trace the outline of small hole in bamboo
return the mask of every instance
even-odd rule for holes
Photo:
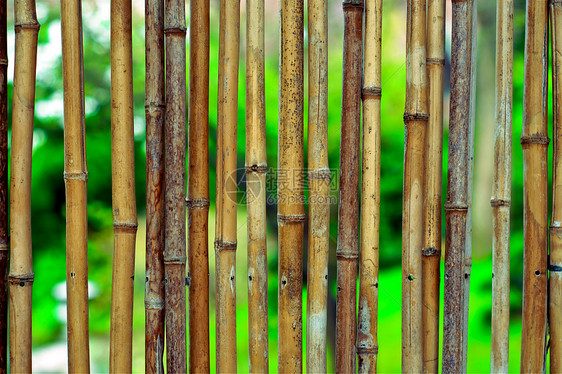
[[[24,282],[23,281],[18,284],[22,287],[24,286]]]
[[[465,280],[466,279],[468,279],[468,275],[466,272],[464,275]]]
[[[414,279],[413,275],[411,274],[408,275],[408,280],[411,281],[415,280]]]
[[[233,274],[230,278],[231,281],[234,281],[235,276],[234,278]]]
[[[250,275],[249,277],[249,281],[252,281],[252,276]]]
[[[536,276],[540,276],[540,271],[538,270],[536,270],[535,273]]]

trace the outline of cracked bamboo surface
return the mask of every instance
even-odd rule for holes
[[[36,19],[35,0],[16,0],[15,5],[15,51],[13,95],[11,165],[10,194],[10,269],[9,278],[10,371],[31,373],[32,364],[31,348],[32,328],[31,324],[32,288],[34,278],[32,262],[31,221],[31,176],[36,64],[37,52],[37,37],[40,26]]]
[[[164,312],[165,294],[163,254],[164,246],[164,208],[163,203],[164,181],[164,125],[165,103],[164,38],[164,0],[147,0],[145,6],[145,42],[146,60],[145,99],[146,133],[146,257],[145,294],[145,372],[153,374],[163,374],[164,328]]]
[[[524,240],[523,289],[521,372],[543,372],[545,364],[547,304],[547,225],[548,221],[547,164],[548,157],[547,104],[548,26],[547,1],[528,0],[527,4],[525,46],[525,61],[523,107],[523,124],[521,140],[523,151],[523,163],[524,209],[523,214]]]
[[[215,249],[216,297],[216,356],[218,372],[237,372],[236,322],[236,280],[235,276],[237,237],[237,124],[240,15],[240,5],[239,1],[221,0],[220,5],[219,62],[219,76],[217,128],[217,180]]]
[[[64,102],[64,131],[65,167],[64,176],[66,191],[66,277],[67,301],[68,372],[86,373],[90,371],[89,358],[88,257],[87,192],[87,179],[88,175],[86,157],[84,95],[82,29],[82,16],[80,0],[62,0],[61,5],[61,14]]]
[[[443,72],[445,61],[445,0],[430,0],[428,4],[427,17],[427,38],[426,43],[427,49],[428,99],[429,117],[426,135],[426,146],[424,192],[425,197],[424,206],[424,232],[422,256],[422,277],[423,281],[422,294],[423,306],[422,310],[423,338],[423,372],[428,373],[437,373],[439,360],[439,318],[441,243],[442,166],[443,140]]]
[[[209,149],[208,145],[209,103],[209,0],[192,0],[190,8],[190,34],[189,121],[188,198],[187,202],[188,216],[188,262],[189,298],[189,371],[198,373],[210,371],[209,322],[209,279],[208,234],[209,186]]]
[[[279,253],[278,274],[279,278],[278,295],[278,329],[279,333],[278,346],[278,372],[302,372],[302,265],[305,214],[303,202],[304,198],[303,171],[304,142],[303,135],[303,112],[304,80],[303,73],[304,51],[304,0],[281,0],[280,12],[281,18],[280,71],[279,134],[278,147],[278,173],[277,177],[278,195],[278,237]]]
[[[245,160],[247,199],[248,271],[248,309],[249,337],[249,357],[251,371],[257,373],[268,373],[269,365],[268,342],[268,297],[266,227],[266,183],[267,161],[265,117],[265,82],[264,37],[264,0],[249,0],[246,4],[247,21],[246,42],[246,162]]]
[[[361,242],[360,281],[357,339],[358,373],[374,373],[377,369],[378,341],[377,336],[379,253],[380,205],[381,119],[381,93],[382,14],[383,0],[366,0],[365,5],[365,37],[363,94],[363,151],[361,197]]]
[[[408,373],[423,371],[422,289],[422,273],[423,223],[423,198],[425,138],[428,119],[427,77],[426,64],[426,0],[407,0],[406,78],[406,101],[404,117],[405,127],[404,185],[403,198],[402,243],[402,371]]]
[[[494,146],[494,177],[491,202],[493,213],[492,221],[493,229],[492,253],[493,257],[492,271],[492,306],[491,329],[491,372],[496,373],[500,372],[504,373],[508,372],[509,339],[509,332],[510,248],[511,163],[513,66],[513,9],[514,5],[512,0],[499,0],[497,4],[496,23],[496,80],[495,84],[496,96]]]

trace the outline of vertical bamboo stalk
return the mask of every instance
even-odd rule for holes
[[[110,373],[132,372],[132,328],[134,276],[134,255],[137,225],[134,183],[134,146],[133,123],[132,51],[131,16],[131,0],[111,0],[111,121],[112,187],[114,242],[111,311],[110,348]]]
[[[167,368],[168,372],[187,372],[185,275],[186,267],[185,188],[186,83],[186,58],[185,43],[186,29],[184,0],[165,0],[165,11],[166,79],[165,142],[165,193],[164,202],[165,210],[164,233],[165,241],[163,258],[165,277],[165,292]]]
[[[510,243],[511,162],[512,122],[513,59],[513,9],[514,5],[512,0],[501,0],[497,2],[496,24],[496,120],[494,140],[494,179],[492,193],[491,204],[493,211],[493,255],[491,341],[491,373],[501,372],[508,373],[509,335]]]
[[[376,373],[378,349],[377,331],[378,301],[379,247],[380,204],[381,120],[381,94],[382,12],[383,0],[367,0],[365,4],[365,36],[363,98],[363,149],[361,207],[361,246],[359,306],[357,336],[357,348],[359,373]]]
[[[191,372],[210,372],[209,324],[209,274],[208,251],[209,165],[208,133],[209,85],[209,0],[192,0],[190,8],[190,65],[189,126],[188,197],[187,201],[188,217],[188,268],[189,288],[189,366]]]
[[[32,287],[34,277],[32,264],[31,221],[31,182],[32,148],[35,92],[35,82],[37,47],[37,37],[40,25],[37,21],[34,0],[17,0],[15,4],[15,29],[16,35],[15,48],[12,131],[12,148],[10,190],[10,266],[9,283],[10,371],[15,372],[31,372],[31,321]]]
[[[426,65],[426,0],[408,0],[407,8],[406,75],[406,104],[404,116],[405,130],[404,183],[402,235],[402,371],[407,373],[423,371],[422,291],[422,249],[424,244],[423,213],[424,154],[426,150],[425,144],[426,128],[428,121],[427,76]]]
[[[146,0],[145,5],[146,19],[145,26],[146,76],[145,83],[146,145],[146,217],[147,221],[146,240],[145,314],[145,372],[163,374],[164,326],[164,317],[165,290],[163,257],[164,241],[164,213],[163,202],[164,180],[164,116],[165,112],[164,29],[164,0]]]
[[[524,86],[523,107],[523,124],[521,142],[523,150],[524,190],[524,252],[521,369],[522,372],[543,372],[545,367],[545,361],[547,282],[547,224],[548,220],[547,167],[548,134],[547,127],[547,93],[548,35],[547,31],[548,21],[547,9],[548,5],[546,1],[528,0],[527,5],[526,21]]]
[[[427,60],[426,58],[429,90],[429,95],[428,99],[429,113],[428,127],[426,135],[426,147],[424,193],[425,197],[424,208],[424,243],[422,253],[422,278],[424,283],[422,290],[423,306],[422,310],[423,336],[423,369],[425,373],[437,373],[439,358],[439,298],[441,247],[442,156],[443,102],[443,68],[445,60],[445,0],[430,0],[428,4],[427,25]]]
[[[218,115],[217,180],[217,208],[215,242],[215,265],[217,277],[216,284],[216,311],[217,372],[236,372],[237,368],[236,339],[236,282],[235,277],[237,234],[237,175],[236,171],[237,161],[237,121],[238,99],[239,38],[240,18],[240,1],[220,0],[219,65]]]
[[[66,189],[66,282],[68,299],[67,303],[68,369],[70,373],[89,373],[88,284],[87,231],[87,169],[85,135],[82,28],[81,1],[71,0],[62,0],[61,5],[62,46],[63,62],[65,166],[64,176]]]
[[[268,350],[268,299],[266,225],[266,183],[267,161],[265,118],[264,15],[264,0],[249,0],[246,4],[247,13],[246,54],[246,166],[248,247],[248,308],[249,330],[249,357],[251,371],[257,373],[263,373],[268,372],[269,361]]]
[[[305,214],[303,201],[304,197],[303,174],[303,113],[304,79],[303,74],[304,50],[304,0],[281,0],[280,13],[281,18],[280,71],[279,137],[278,146],[278,215],[279,257],[278,274],[279,278],[278,301],[278,329],[279,333],[278,344],[278,372],[302,372],[302,265],[303,243]]]
[[[453,2],[451,63],[451,91],[447,194],[447,198],[445,206],[446,216],[445,294],[444,299],[443,371],[448,373],[466,370],[466,334],[467,288],[465,282],[469,276],[469,266],[466,257],[470,252],[470,227],[468,211],[470,207],[471,183],[472,128],[473,90],[473,25],[473,0]]]

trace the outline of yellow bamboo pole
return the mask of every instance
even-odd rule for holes
[[[494,140],[494,177],[491,202],[493,213],[493,240],[492,252],[493,256],[491,342],[491,373],[501,372],[508,373],[509,337],[510,248],[509,244],[510,234],[511,173],[512,114],[513,64],[513,9],[514,5],[512,0],[499,0],[497,4],[496,23],[496,111],[495,116],[496,120]]]
[[[264,15],[264,0],[249,0],[246,4],[247,29],[246,34],[246,166],[248,250],[248,308],[249,330],[249,356],[251,372],[262,373],[268,372],[269,361],[268,348],[268,290],[267,267],[266,224],[266,183],[267,159],[265,121]]]
[[[64,175],[66,190],[66,249],[67,264],[66,271],[67,303],[68,369],[70,373],[88,373],[90,368],[89,361],[88,287],[87,230],[87,169],[85,135],[82,29],[82,16],[80,1],[72,0],[62,0],[61,5],[62,49],[63,61],[65,165]]]
[[[365,0],[365,40],[363,84],[363,145],[361,199],[361,241],[360,286],[357,337],[357,348],[359,373],[375,373],[377,369],[378,342],[377,337],[379,249],[380,204],[381,120],[381,93],[382,14],[383,0]]]
[[[15,4],[15,29],[16,35],[15,48],[12,131],[11,176],[10,183],[10,265],[9,284],[10,372],[31,372],[32,365],[31,346],[31,317],[33,273],[32,262],[31,221],[31,179],[32,149],[35,91],[35,80],[37,49],[37,38],[39,27],[36,17],[35,4],[34,0],[17,0]]]
[[[111,311],[110,348],[110,372],[115,373],[132,372],[132,327],[134,275],[134,254],[137,225],[134,183],[134,146],[133,123],[132,51],[131,16],[131,0],[111,0],[111,119],[112,185],[114,243]]]

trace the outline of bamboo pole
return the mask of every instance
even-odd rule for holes
[[[423,337],[423,369],[425,373],[437,373],[439,360],[439,297],[441,250],[441,209],[443,124],[443,69],[445,61],[445,0],[430,0],[428,4],[427,23],[427,52],[428,96],[429,117],[426,138],[426,149],[424,189],[425,200],[424,205],[424,243],[422,253],[422,278],[424,283],[422,289],[423,306],[422,311]]]
[[[469,216],[471,189],[471,175],[472,165],[471,160],[473,132],[471,128],[473,101],[473,41],[473,0],[453,3],[451,63],[451,91],[447,194],[447,198],[445,206],[446,218],[445,292],[444,301],[443,369],[446,373],[466,371],[466,323],[468,288],[465,283],[469,278],[470,265],[467,261],[467,256],[470,252],[470,230]]]
[[[185,38],[186,34],[185,11],[185,0],[165,0],[165,11],[166,79],[165,144],[165,190],[164,205],[166,210],[164,225],[165,244],[163,257],[165,277],[165,292],[167,368],[167,372],[183,372],[187,371],[185,274],[186,268],[185,187],[186,84],[186,67]]]
[[[365,4],[365,37],[363,94],[363,150],[361,200],[361,246],[359,306],[357,336],[357,348],[359,373],[375,373],[377,366],[378,345],[377,334],[379,253],[380,202],[381,120],[381,90],[382,14],[383,0],[367,0]]]
[[[189,126],[188,197],[187,201],[188,217],[188,263],[189,293],[189,360],[190,372],[210,372],[209,323],[209,274],[208,251],[209,165],[208,130],[209,120],[208,116],[209,102],[209,0],[192,0],[190,8],[190,65]]]
[[[543,372],[545,365],[547,277],[547,206],[548,202],[547,185],[547,152],[548,148],[547,113],[547,95],[548,33],[547,2],[528,0],[526,18],[524,89],[523,104],[523,124],[521,142],[523,150],[524,190],[524,252],[521,369],[522,372]]]
[[[423,366],[422,292],[422,252],[424,236],[423,221],[423,203],[424,161],[426,128],[428,121],[427,74],[426,67],[426,25],[425,0],[408,0],[407,7],[407,24],[406,59],[407,71],[406,104],[404,116],[405,128],[404,191],[402,234],[402,372],[422,372]]]
[[[111,309],[110,347],[110,373],[132,372],[132,327],[134,276],[134,255],[137,225],[134,183],[134,146],[133,123],[132,51],[131,16],[131,0],[112,0],[111,5],[111,118],[112,187],[114,243]]]
[[[304,18],[304,2],[300,0],[281,0],[280,12],[281,20],[279,132],[278,151],[278,229],[279,257],[278,274],[279,278],[278,299],[278,329],[279,333],[278,344],[278,372],[302,372],[302,258],[305,215],[303,201],[304,197],[303,174],[303,112],[304,80],[303,76]]]
[[[15,50],[12,128],[12,142],[10,196],[10,248],[9,301],[10,351],[10,371],[15,372],[31,372],[31,313],[33,280],[31,230],[31,177],[35,87],[36,60],[37,54],[37,37],[40,26],[36,19],[35,2],[31,0],[17,0],[15,4],[15,29],[16,35]]]
[[[86,373],[90,371],[89,359],[88,260],[87,239],[88,235],[87,220],[87,169],[85,135],[82,29],[82,15],[80,2],[75,0],[62,0],[61,5],[62,48],[63,60],[65,167],[64,175],[66,190],[66,255],[67,317],[68,355],[68,369],[70,373]]]
[[[511,191],[511,153],[512,131],[512,100],[513,78],[513,9],[514,5],[512,0],[501,0],[497,2],[496,24],[496,120],[494,142],[494,178],[491,202],[493,213],[493,270],[492,284],[491,355],[491,373],[508,372],[509,338],[509,332],[510,248],[510,213]]]
[[[249,330],[249,357],[251,371],[257,373],[263,373],[268,372],[269,363],[268,348],[268,297],[266,227],[266,183],[267,161],[265,118],[264,17],[264,0],[249,0],[246,4],[247,13],[246,52],[246,165],[248,248],[248,308]]]
[[[165,112],[164,29],[164,0],[147,0],[145,4],[145,41],[146,61],[145,98],[146,132],[146,215],[147,222],[146,241],[145,313],[145,372],[164,374],[163,363],[164,339],[164,317],[165,290],[163,257],[164,241],[163,233],[164,225],[163,193],[164,187],[164,116]]]
[[[240,20],[240,5],[238,1],[221,0],[220,5],[219,64],[218,118],[217,177],[217,206],[215,244],[215,267],[217,276],[216,285],[216,311],[217,372],[237,372],[236,338],[236,282],[235,277],[237,234],[237,176],[236,172],[237,160],[237,121],[238,99],[239,38]]]

